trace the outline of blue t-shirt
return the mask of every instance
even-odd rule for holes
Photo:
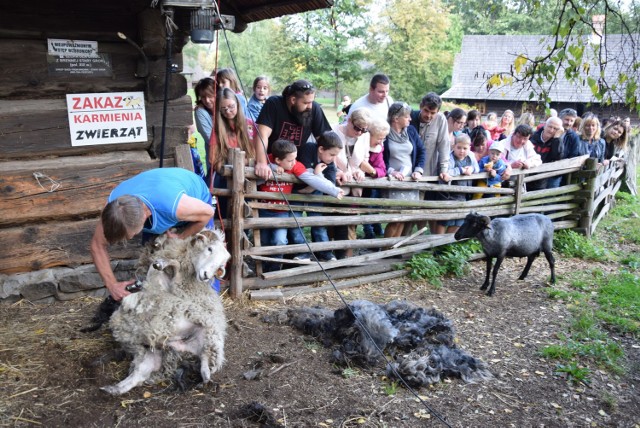
[[[209,190],[201,177],[183,168],[158,168],[143,172],[119,184],[109,195],[108,203],[124,195],[139,197],[151,212],[151,216],[143,229],[144,232],[160,234],[177,225],[181,222],[176,215],[177,205],[184,194],[210,204],[211,198]]]

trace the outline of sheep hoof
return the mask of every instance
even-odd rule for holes
[[[120,395],[121,393],[119,388],[115,385],[111,385],[111,386],[100,387],[101,390],[111,395]]]
[[[480,290],[486,290],[488,286],[488,284],[483,284],[480,288]]]

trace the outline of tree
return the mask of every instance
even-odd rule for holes
[[[290,81],[303,77],[311,81],[319,88],[332,89],[335,95],[334,102],[336,107],[345,83],[360,79],[362,75],[361,62],[364,58],[361,40],[366,37],[366,30],[369,24],[367,15],[365,13],[369,0],[335,0],[332,8],[319,10],[299,15],[288,16],[281,19],[277,40],[273,48],[274,60],[281,72]]]
[[[546,53],[533,57],[529,57],[523,54],[517,56],[511,70],[491,76],[488,80],[488,89],[507,84],[517,84],[529,92],[529,99],[537,99],[547,105],[552,101],[548,94],[560,75],[576,85],[588,86],[595,99],[604,105],[615,103],[623,103],[640,114],[640,6],[636,0],[624,3],[616,3],[611,0],[558,0],[554,24],[550,37],[545,40]],[[527,0],[519,3],[526,3],[534,12],[541,7],[537,0]]]
[[[443,92],[450,84],[454,55],[460,48],[462,31],[457,18],[452,18],[447,7],[439,0],[394,0],[385,5],[382,15],[384,19],[376,37],[372,38],[369,47],[374,56],[376,67],[389,75],[392,81],[392,88],[395,99],[418,100],[428,91]]]
[[[459,17],[465,34],[470,35],[496,35],[519,34],[551,34],[553,30],[557,11],[557,0],[522,1],[488,0],[443,0],[451,9],[451,13]]]

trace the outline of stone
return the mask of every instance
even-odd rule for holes
[[[21,295],[30,300],[36,300],[44,297],[51,296],[55,293],[56,284],[55,275],[50,268],[45,270],[17,274],[6,277],[0,288],[0,299],[5,299],[11,296],[17,296]]]

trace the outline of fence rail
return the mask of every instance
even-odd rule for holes
[[[298,194],[284,195],[257,191],[257,180],[252,167],[245,167],[245,154],[237,149],[232,152],[232,164],[225,166],[224,175],[228,177],[229,189],[214,189],[214,195],[230,198],[230,215],[224,223],[232,254],[229,282],[231,295],[236,297],[246,290],[253,290],[251,297],[269,299],[324,290],[323,286],[316,287],[311,285],[326,279],[323,271],[329,271],[333,280],[348,279],[339,283],[340,288],[402,276],[407,272],[394,270],[398,257],[407,256],[455,241],[452,234],[434,235],[415,234],[411,237],[345,240],[293,245],[266,247],[260,245],[260,230],[266,228],[286,228],[316,226],[355,226],[363,224],[398,222],[409,223],[436,220],[462,219],[472,210],[491,216],[508,216],[525,213],[543,213],[553,219],[556,229],[572,228],[590,237],[599,222],[613,206],[615,193],[620,189],[626,165],[622,161],[612,162],[605,167],[584,156],[546,164],[527,170],[515,170],[512,175],[513,188],[486,188],[454,185],[457,180],[486,179],[486,173],[454,178],[452,185],[438,184],[438,177],[425,177],[417,181],[404,180],[368,179],[359,183],[348,183],[346,187],[385,189],[407,189],[468,194],[482,193],[490,197],[465,201],[408,201],[377,198],[344,197],[341,201],[332,197]],[[289,255],[310,251],[380,249],[376,251],[322,264],[269,257],[275,254]],[[259,218],[259,210],[264,208],[314,212],[313,217]],[[553,189],[526,191],[526,183],[563,175],[563,186]],[[281,262],[289,268],[274,272],[262,272],[262,262]],[[256,277],[243,277],[245,259],[252,259],[256,265]],[[279,181],[299,183],[298,179],[288,174],[277,175]],[[286,199],[298,205],[283,205],[275,207],[267,201],[282,201]],[[248,237],[250,229],[253,235],[253,243]],[[274,285],[287,287],[273,289]]]

